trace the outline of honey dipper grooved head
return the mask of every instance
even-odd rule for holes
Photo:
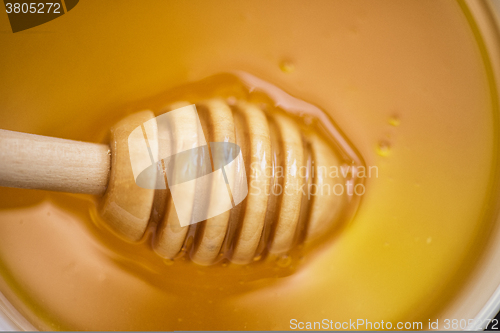
[[[181,108],[189,108],[189,102],[179,102],[162,110],[162,114],[170,111],[168,126],[154,121],[153,112],[145,111],[128,116],[112,129],[112,161],[110,185],[101,202],[100,213],[113,229],[130,240],[139,241],[151,220],[155,228],[153,246],[157,254],[166,259],[173,259],[188,253],[194,263],[209,265],[226,258],[237,264],[249,264],[256,258],[285,254],[299,244],[313,241],[333,229],[346,209],[349,199],[348,193],[333,194],[336,185],[347,181],[346,175],[331,177],[327,174],[332,167],[340,168],[344,162],[331,144],[315,131],[307,131],[292,117],[281,112],[266,112],[257,104],[242,100],[229,104],[223,99],[210,99],[196,103],[196,112],[176,112]],[[154,177],[168,185],[164,188],[149,189],[137,186],[131,169],[130,154],[141,147],[129,147],[128,137],[133,130],[142,126],[153,161],[158,160]],[[200,185],[204,176],[218,170],[213,143],[225,142],[241,149],[241,154],[221,170],[233,207],[219,214],[209,215],[210,207],[219,205],[222,199],[220,189],[214,180],[207,186]],[[180,216],[185,220],[186,207],[190,208],[189,214],[201,214],[198,206],[202,200],[207,218],[198,223],[183,225]],[[192,180],[183,183],[185,189],[181,196],[171,188],[175,177]],[[244,184],[249,187],[244,194],[234,190],[234,184]],[[168,156],[172,152],[182,152],[187,158],[176,157],[162,160],[162,156]],[[148,122],[148,131],[143,125]]]

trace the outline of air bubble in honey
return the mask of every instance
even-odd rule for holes
[[[384,157],[388,156],[390,154],[391,148],[390,143],[386,141],[380,141],[377,145],[376,150],[378,155]]]
[[[279,257],[276,262],[279,267],[284,268],[288,267],[292,263],[292,259],[291,256],[287,255],[283,255]]]
[[[400,121],[399,117],[395,116],[391,116],[389,119],[389,124],[394,127],[398,127],[400,125]]]
[[[291,73],[295,71],[295,66],[292,62],[288,61],[282,61],[280,64],[280,68],[282,72],[287,73]]]

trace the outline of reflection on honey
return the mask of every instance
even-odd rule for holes
[[[220,7],[204,2],[194,3],[158,2],[155,6],[138,3],[118,8],[95,1],[85,1],[65,16],[24,33],[2,34],[2,76],[0,92],[1,128],[101,143],[112,125],[128,113],[178,99],[161,93],[217,73],[238,70],[254,74],[298,98],[320,107],[334,120],[358,150],[367,165],[378,166],[378,176],[366,179],[367,190],[354,217],[338,234],[311,251],[305,251],[285,260],[242,266],[222,263],[206,267],[194,264],[187,259],[165,261],[154,253],[147,237],[142,244],[126,243],[96,222],[94,197],[2,188],[0,192],[0,290],[39,329],[149,330],[242,329],[290,329],[290,320],[307,321],[363,319],[374,321],[424,321],[437,315],[463,281],[475,255],[480,252],[479,240],[488,231],[487,204],[493,199],[490,190],[493,163],[497,157],[497,129],[485,67],[473,33],[459,5],[453,1],[393,1],[298,2],[229,2]],[[0,20],[0,29],[9,30],[7,20]]]

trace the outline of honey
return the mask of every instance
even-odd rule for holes
[[[487,65],[463,2],[448,1],[405,1],[286,2],[231,2],[219,7],[207,2],[157,2],[154,7],[138,3],[117,9],[114,4],[88,0],[56,20],[24,32],[2,35],[0,96],[0,123],[2,128],[92,142],[105,142],[110,127],[129,113],[146,108],[156,109],[181,97],[191,99],[245,94],[229,75],[216,76],[210,85],[192,84],[215,74],[235,71],[249,73],[324,111],[355,147],[367,167],[376,166],[379,172],[365,179],[366,188],[355,215],[313,249],[296,248],[291,254],[242,266],[223,260],[209,267],[195,264],[186,256],[167,261],[152,252],[151,229],[141,243],[129,243],[110,232],[99,220],[95,204],[97,199],[89,196],[0,188],[0,290],[38,329],[87,330],[231,330],[291,329],[290,321],[313,322],[326,318],[341,322],[360,318],[372,321],[422,321],[435,318],[465,281],[491,225],[488,206],[494,200],[493,185],[498,154],[498,106],[489,84]],[[272,92],[253,93],[253,101],[269,103]],[[304,116],[300,120],[307,129],[316,118]],[[281,111],[293,113],[293,106],[277,105]],[[8,30],[8,22],[0,19],[0,29]]]

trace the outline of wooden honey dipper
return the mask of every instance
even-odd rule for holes
[[[160,256],[170,259],[176,258],[188,246],[191,250],[191,258],[194,262],[206,265],[214,263],[223,255],[233,262],[245,265],[264,253],[283,254],[299,243],[315,240],[338,224],[351,198],[347,193],[337,195],[330,191],[337,184],[344,184],[348,177],[333,178],[321,172],[314,172],[322,167],[341,166],[343,162],[332,146],[320,135],[314,132],[304,133],[294,119],[284,114],[268,114],[258,105],[243,101],[228,104],[224,99],[210,99],[196,104],[203,131],[210,142],[232,142],[241,147],[248,184],[248,194],[241,204],[230,210],[193,225],[181,226],[168,189],[148,189],[137,186],[132,170],[127,139],[132,131],[155,117],[152,111],[144,111],[131,114],[112,127],[110,145],[75,141],[4,130],[0,130],[0,186],[99,195],[99,214],[114,231],[131,241],[141,240],[150,222],[157,223],[153,247]],[[169,134],[175,136],[193,129],[193,119],[180,116],[175,119]],[[179,108],[189,103],[180,103],[171,106],[163,112]],[[196,199],[186,198],[189,205]],[[328,193],[318,189],[330,188]],[[193,241],[187,244],[190,233]],[[311,188],[316,189],[311,199]],[[276,172],[280,166],[283,174]],[[279,187],[282,191],[272,191]]]

